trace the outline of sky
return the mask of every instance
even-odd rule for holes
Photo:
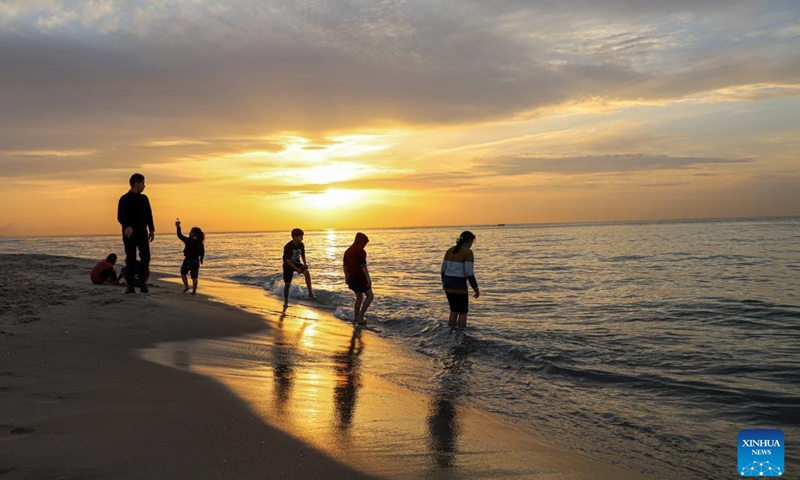
[[[800,215],[800,3],[795,0],[347,0],[113,1],[0,0],[0,202],[0,236],[117,234],[116,207],[132,173],[144,173],[157,231],[172,231],[175,218],[210,231],[231,231],[567,222]]]

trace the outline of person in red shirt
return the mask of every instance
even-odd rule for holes
[[[372,284],[366,261],[367,255],[364,248],[370,240],[364,233],[358,232],[355,237],[354,243],[346,250],[343,260],[343,267],[344,273],[348,287],[356,294],[356,298],[354,308],[354,322],[360,325],[365,325],[366,323],[364,316],[374,297],[372,290]]]
[[[117,283],[119,277],[118,277],[114,266],[117,259],[117,254],[112,253],[107,256],[105,260],[102,260],[97,263],[90,273],[90,278],[93,284],[101,284],[108,283],[113,284]]]

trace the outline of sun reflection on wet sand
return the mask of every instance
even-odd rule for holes
[[[285,308],[279,317],[278,323],[278,327],[275,332],[273,364],[274,395],[276,411],[282,414],[286,412],[286,406],[291,397],[292,389],[296,375],[296,371],[294,362],[296,341],[291,341],[287,339],[284,330]],[[303,335],[304,327],[297,335],[298,338]]]
[[[453,336],[453,344],[438,363],[413,352],[404,351],[370,331],[357,329],[329,314],[296,304],[284,310],[280,300],[258,289],[208,281],[203,282],[204,292],[214,295],[216,301],[235,306],[248,305],[247,311],[263,316],[264,331],[247,336],[165,343],[139,353],[145,359],[211,376],[232,390],[268,423],[289,432],[335,458],[365,472],[387,478],[552,478],[590,479],[642,477],[544,444],[530,433],[519,430],[505,420],[467,407],[472,364],[470,340],[460,334]],[[399,387],[385,379],[411,371],[428,371],[435,380],[435,390],[414,392]]]
[[[363,352],[362,329],[354,329],[347,349],[334,354],[333,359],[336,378],[336,384],[333,391],[337,417],[336,425],[340,428],[346,430],[351,426],[360,387],[362,386],[360,370],[361,364],[359,357]]]
[[[471,367],[468,358],[471,349],[464,345],[455,345],[450,349],[444,365],[444,369],[440,374],[438,380],[438,387],[431,400],[428,418],[430,448],[434,453],[435,466],[439,468],[454,468],[458,450],[458,440],[461,426],[458,405],[461,397],[467,392],[469,379],[468,374]]]

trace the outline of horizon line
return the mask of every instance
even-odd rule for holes
[[[429,225],[382,227],[334,228],[329,227],[313,229],[304,229],[308,232],[341,231],[388,230],[420,229],[480,227],[487,228],[530,226],[546,227],[559,226],[606,225],[640,223],[671,223],[694,222],[729,221],[783,219],[800,219],[800,214],[792,215],[762,216],[728,217],[711,217],[685,218],[612,220],[575,221],[567,222],[549,222],[495,223],[443,225]],[[81,237],[97,237],[121,235],[121,233],[93,233],[91,234],[36,235],[9,236],[0,234],[0,239],[11,238],[58,238]],[[269,229],[265,230],[229,230],[204,232],[211,235],[226,234],[271,233],[288,231],[292,229]]]

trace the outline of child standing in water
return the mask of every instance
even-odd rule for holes
[[[363,232],[358,232],[353,243],[346,251],[343,258],[343,269],[347,286],[355,293],[356,297],[354,308],[354,323],[361,325],[366,325],[366,320],[364,316],[374,297],[372,290],[372,284],[367,265],[365,247],[370,240]]]
[[[474,256],[471,249],[476,237],[472,232],[464,230],[456,241],[456,245],[448,249],[444,257],[441,268],[442,283],[450,306],[450,313],[448,326],[453,328],[457,327],[462,329],[466,327],[468,308],[468,283],[473,288],[475,298],[479,297],[480,293],[474,271]]]
[[[285,245],[282,259],[283,261],[283,279],[285,284],[284,293],[284,306],[288,306],[288,298],[294,272],[304,275],[308,291],[308,297],[313,300],[317,298],[313,294],[310,274],[308,269],[305,252],[305,247],[303,242],[304,236],[303,230],[296,228],[291,231],[292,240]]]
[[[185,288],[182,292],[187,292],[190,288],[188,284],[187,274],[190,274],[192,279],[192,295],[196,295],[197,285],[198,285],[199,267],[203,262],[204,256],[204,232],[198,227],[192,228],[188,237],[183,235],[181,229],[181,223],[179,219],[175,223],[178,237],[185,245],[183,252],[185,257],[180,271],[182,280]]]

